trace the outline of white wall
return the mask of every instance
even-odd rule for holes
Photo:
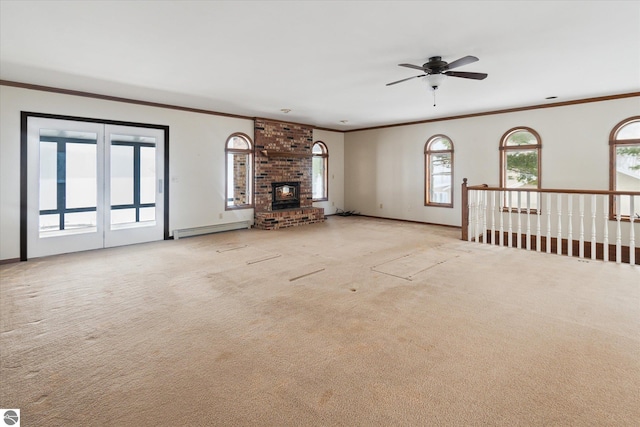
[[[313,203],[314,207],[324,208],[325,215],[331,215],[336,213],[336,209],[340,209],[344,210],[345,203],[344,198],[344,134],[341,132],[336,132],[313,129],[313,142],[321,141],[325,143],[329,154],[328,177],[328,201],[318,202]]]
[[[483,184],[499,185],[499,141],[506,131],[517,126],[529,126],[540,134],[542,141],[541,185],[545,188],[562,188],[607,190],[609,186],[609,160],[608,147],[609,133],[618,122],[640,113],[640,97],[622,99],[469,118],[345,133],[345,191],[346,209],[358,211],[365,215],[460,226],[461,222],[460,199],[460,186],[465,176],[471,185]],[[445,134],[454,142],[454,208],[424,206],[424,145],[428,138],[436,134]]]
[[[233,132],[243,132],[253,139],[254,129],[254,120],[233,118],[188,112],[23,89],[5,86],[0,87],[0,260],[19,258],[20,180],[20,111],[165,125],[170,127],[170,177],[169,230],[174,230],[244,220],[253,220],[253,209],[224,211],[225,158],[224,147],[227,137]]]
[[[329,201],[313,204],[324,208],[326,214],[334,214],[336,208],[354,210],[367,215],[460,226],[460,185],[464,176],[471,184],[498,184],[499,174],[498,143],[504,132],[516,126],[530,126],[542,137],[542,186],[548,188],[608,189],[608,139],[610,130],[620,121],[640,112],[640,97],[616,100],[381,129],[346,133],[314,130],[313,139],[326,142],[329,152]],[[231,132],[242,132],[253,138],[253,120],[202,114],[9,87],[0,85],[0,260],[19,258],[20,178],[20,112],[24,111],[164,125],[170,126],[170,230],[253,219],[253,209],[224,211],[224,145]],[[454,208],[424,207],[424,143],[433,134],[445,134],[451,138],[455,148],[454,171]]]

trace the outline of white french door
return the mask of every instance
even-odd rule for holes
[[[36,117],[27,118],[27,258],[159,240],[164,239],[164,131],[158,129]]]

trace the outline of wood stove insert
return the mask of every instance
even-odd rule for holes
[[[298,208],[300,207],[300,182],[272,182],[272,211],[278,210]]]

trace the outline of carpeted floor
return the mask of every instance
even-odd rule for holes
[[[456,229],[359,217],[331,217],[326,223],[275,231],[245,230],[177,240],[51,257],[0,267],[0,340],[1,364],[0,407],[21,409],[22,426],[278,426],[551,425],[638,426],[640,421],[640,268],[461,242]]]

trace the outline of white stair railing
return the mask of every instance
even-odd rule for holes
[[[640,192],[630,192],[591,190],[533,189],[516,189],[482,186],[468,186],[463,185],[463,216],[466,220],[463,225],[463,236],[468,240],[499,246],[515,247],[532,251],[561,254],[594,260],[611,261],[615,251],[615,262],[635,265],[640,262],[636,246],[636,236],[640,222],[634,215]],[[610,240],[611,233],[615,233],[615,243]]]

